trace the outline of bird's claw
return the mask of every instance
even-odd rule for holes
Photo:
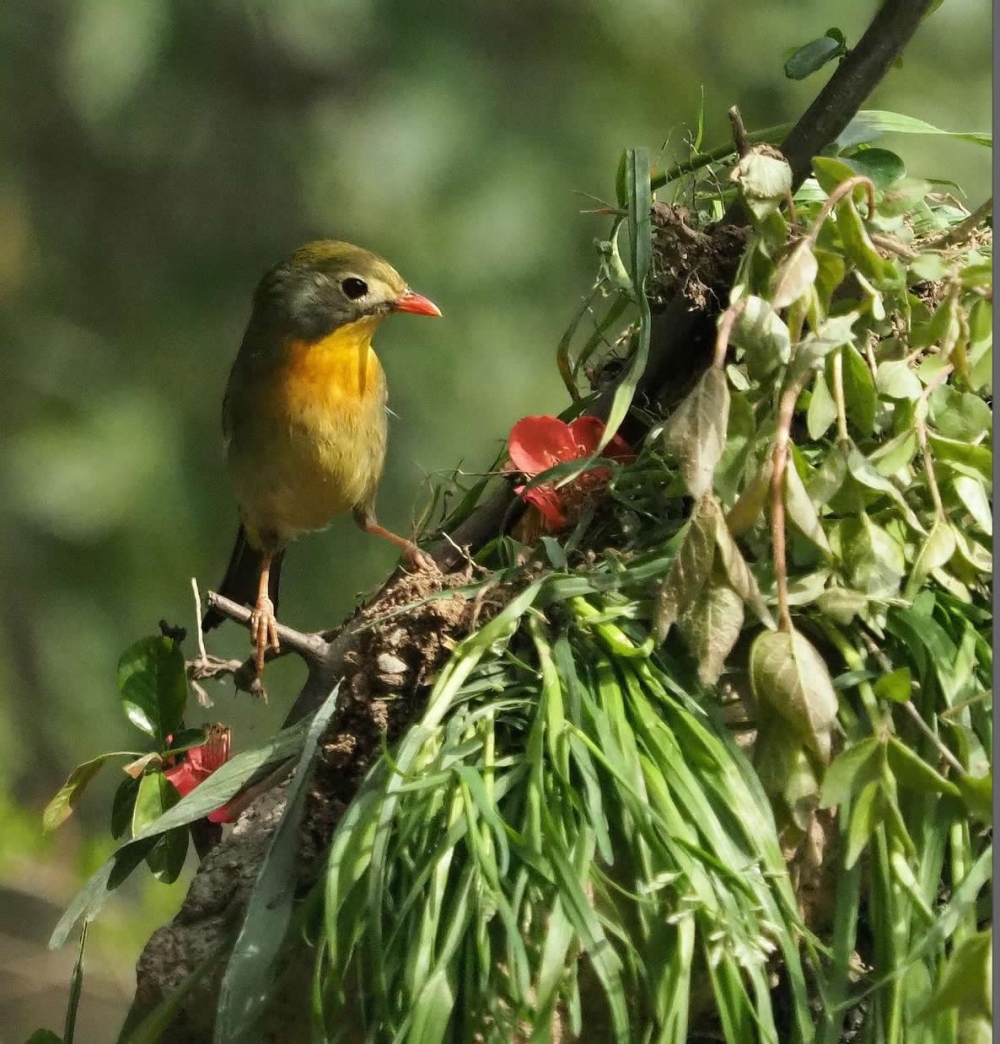
[[[277,633],[277,623],[274,611],[274,605],[270,598],[261,596],[258,600],[250,618],[249,625],[252,643],[255,649],[255,662],[256,672],[258,676],[262,673],[266,653],[269,648],[276,652],[281,651]]]
[[[438,568],[437,564],[431,556],[422,550],[415,543],[409,543],[404,549],[404,557],[410,568],[416,571],[437,572]]]

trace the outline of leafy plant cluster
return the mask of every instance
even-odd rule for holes
[[[297,754],[287,805],[229,957],[216,1015],[216,1040],[254,1039],[285,958],[307,944],[316,962],[300,1039],[510,1040],[837,1041],[851,1011],[864,1041],[949,1041],[989,1032],[990,712],[991,241],[939,185],[906,177],[898,156],[855,139],[893,114],[862,114],[850,145],[815,161],[814,176],[792,199],[789,169],[772,150],[749,149],[729,172],[714,156],[687,167],[679,191],[697,224],[717,219],[738,194],[754,228],[719,318],[715,351],[689,394],[665,420],[634,397],[650,351],[650,292],[656,279],[651,189],[675,178],[652,174],[643,149],[625,154],[596,288],[559,349],[559,365],[580,413],[593,397],[580,383],[613,357],[620,370],[602,445],[641,404],[652,430],[634,463],[613,464],[606,492],[588,503],[562,541],[549,534],[531,548],[505,536],[479,556],[488,573],[464,593],[496,601],[496,614],[459,644],[433,684],[423,715],[376,763],[336,828],[325,866],[309,900],[294,907],[296,837],[310,765],[337,701],[334,692],[314,720],[232,760],[152,823],[145,823],[83,889],[55,932],[59,943],[173,830],[228,801],[255,770]],[[173,998],[129,1030],[128,1040],[155,1040],[184,997]],[[837,901],[820,917],[794,889],[805,867]],[[565,485],[596,466],[592,456],[532,479]],[[753,730],[749,744],[728,723],[733,706],[742,707]],[[484,492],[477,484],[447,522],[451,526]],[[571,351],[584,318],[595,332]],[[194,971],[185,991],[223,954]]]

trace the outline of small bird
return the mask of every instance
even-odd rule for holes
[[[357,246],[330,239],[307,244],[265,274],[254,293],[251,317],[229,377],[221,414],[226,460],[240,510],[240,526],[220,593],[234,601],[253,606],[250,627],[258,676],[268,648],[279,650],[276,622],[281,561],[286,547],[302,532],[324,528],[334,516],[350,510],[361,529],[395,543],[414,568],[433,568],[433,561],[412,542],[381,527],[373,507],[387,451],[386,378],[371,344],[374,332],[391,312],[441,316],[436,304],[412,290],[385,260]],[[201,623],[206,632],[225,618],[211,608]]]

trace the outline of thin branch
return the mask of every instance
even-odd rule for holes
[[[991,197],[961,222],[955,225],[938,237],[924,244],[927,249],[941,249],[958,245],[966,241],[991,214],[993,209],[993,197]]]

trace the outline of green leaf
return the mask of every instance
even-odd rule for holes
[[[121,752],[103,754],[79,765],[73,770],[67,780],[46,806],[42,816],[43,829],[46,833],[55,829],[70,816],[81,798],[87,786],[108,760]]]
[[[835,758],[825,772],[820,794],[820,807],[827,808],[838,806],[847,801],[859,780],[865,780],[867,772],[874,764],[871,759],[879,751],[880,743],[875,737],[869,737],[845,750]]]
[[[984,483],[969,476],[960,475],[951,480],[955,492],[979,529],[988,536],[992,536],[993,530],[993,519],[988,497]]]
[[[832,587],[822,593],[816,600],[818,607],[822,613],[837,622],[846,625],[851,623],[855,615],[864,611],[868,605],[868,598],[862,593],[848,588],[838,587]]]
[[[859,592],[870,597],[891,597],[897,594],[906,568],[903,550],[899,544],[885,529],[871,522],[866,514],[856,519],[845,519],[841,526],[843,556],[852,584]]]
[[[930,421],[940,434],[946,438],[972,444],[978,443],[988,436],[992,427],[992,413],[989,405],[975,393],[959,391],[949,385],[942,385],[935,389],[928,398]]]
[[[137,836],[179,802],[181,796],[161,771],[147,772],[140,778],[132,818],[132,834]],[[147,864],[155,876],[164,883],[170,883],[175,880],[183,866],[188,844],[188,832],[186,827],[179,827],[163,833],[146,856]]]
[[[233,757],[158,819],[148,824],[143,833],[119,848],[91,877],[74,898],[53,931],[49,944],[52,949],[62,946],[80,916],[92,921],[109,896],[144,858],[158,836],[173,828],[186,825],[205,816],[230,800],[256,771],[295,755],[301,748],[309,722],[300,722],[278,734],[256,748]]]
[[[872,242],[853,198],[845,198],[837,205],[835,218],[838,230],[846,253],[863,275],[877,284],[887,276],[888,263],[883,260]]]
[[[814,441],[820,440],[836,419],[837,415],[836,404],[830,392],[824,372],[820,371],[815,375],[809,406],[807,413],[807,430],[810,438]]]
[[[133,812],[140,784],[140,778],[126,777],[120,784],[115,793],[112,805],[111,816],[111,829],[112,837],[116,839],[120,838],[130,826],[133,816]]]
[[[164,775],[162,771],[155,771],[144,774],[140,779],[133,812],[132,823],[133,834],[139,834],[150,824],[158,819],[169,808],[173,807],[179,799],[178,792]]]
[[[834,59],[846,54],[845,40],[840,30],[828,30],[826,35],[810,41],[798,49],[785,63],[784,71],[787,78],[795,80],[804,79]]]
[[[940,253],[924,253],[908,263],[908,272],[922,280],[932,282],[938,282],[946,276],[950,267]]]
[[[912,461],[917,451],[919,445],[916,431],[911,428],[886,442],[873,451],[869,457],[869,461],[879,475],[889,478],[897,473]]]
[[[698,677],[704,685],[714,685],[723,671],[726,660],[739,638],[744,620],[744,599],[726,583],[715,578],[703,586],[695,599],[680,617],[677,624],[681,635],[698,664]]]
[[[821,522],[816,506],[810,497],[794,464],[790,463],[785,472],[785,503],[789,518],[800,532],[828,556],[832,556],[832,551]]]
[[[118,686],[124,709],[129,719],[135,726],[155,739],[161,748],[166,746],[166,737],[179,727],[187,699],[187,686],[184,659],[178,645],[170,639],[160,636],[152,636],[138,640],[123,653],[118,666]]]
[[[714,517],[715,525],[715,540],[719,559],[730,585],[754,611],[758,618],[766,627],[771,628],[775,626],[772,616],[765,603],[756,580],[729,529],[727,520],[717,506]]]
[[[946,564],[956,551],[956,538],[954,529],[949,523],[939,520],[934,524],[915,561],[905,588],[904,597],[911,599],[916,595],[930,573]]]
[[[840,156],[857,174],[867,177],[871,180],[878,191],[883,192],[906,176],[904,161],[895,153],[885,149],[868,147],[859,149],[848,156]]]
[[[712,496],[705,496],[699,501],[686,528],[685,535],[659,591],[654,629],[659,641],[664,642],[671,627],[682,613],[697,597],[709,578],[715,556],[716,536],[715,514],[718,509]]]
[[[875,110],[863,110],[858,113],[836,140],[837,147],[842,150],[854,145],[872,141],[887,133],[944,135],[992,148],[992,135],[984,132],[951,132],[942,130],[922,120],[889,111]]]
[[[714,470],[725,447],[729,410],[730,396],[725,372],[713,365],[703,374],[693,389],[667,421],[663,437],[666,448],[676,457],[687,488],[694,498],[700,498],[711,489]]]
[[[794,631],[763,632],[754,642],[750,654],[750,682],[756,698],[767,703],[787,722],[806,744],[824,759],[828,758],[830,747],[830,730],[836,718],[838,701],[826,663],[812,645],[800,632]]]
[[[817,277],[819,268],[808,239],[802,239],[791,251],[776,271],[771,296],[772,307],[776,310],[786,308],[802,298],[810,289]]]
[[[850,810],[850,821],[847,832],[847,848],[845,854],[845,868],[849,870],[853,867],[864,850],[875,828],[882,819],[881,798],[881,783],[877,780],[872,780],[864,786]]]
[[[791,354],[790,334],[786,325],[767,301],[752,295],[745,298],[744,308],[734,324],[730,340],[732,344],[744,351],[747,368],[751,377],[759,381],[765,379],[773,370],[789,361]]]
[[[843,157],[815,156],[812,162],[812,167],[815,178],[823,191],[829,198],[840,185],[855,176],[855,171]],[[858,187],[853,190],[853,194],[858,194],[864,190]]]
[[[992,480],[992,451],[989,447],[971,444],[957,440],[939,436],[929,432],[928,436],[929,444],[936,457],[977,471],[987,480]]]
[[[992,825],[992,800],[993,796],[992,773],[982,776],[972,776],[967,773],[957,776],[956,784],[969,811],[986,825]]]
[[[919,398],[922,392],[921,383],[908,362],[904,360],[889,360],[879,363],[876,373],[875,385],[879,393],[889,398],[904,400],[915,400]]]
[[[791,168],[783,156],[771,147],[766,145],[752,147],[738,162],[731,175],[731,180],[739,185],[742,200],[758,224],[777,210],[790,195],[792,182]]]
[[[632,269],[632,291],[639,313],[639,327],[635,342],[635,351],[615,389],[604,433],[598,448],[598,452],[604,449],[616,433],[631,406],[639,379],[644,371],[648,357],[651,319],[646,290],[646,284],[651,262],[652,225],[651,220],[652,198],[650,184],[649,155],[645,148],[626,150],[625,188],[628,206],[628,223]]]
[[[895,737],[889,737],[887,745],[887,760],[899,785],[920,793],[933,794],[945,794],[957,797],[960,793],[959,787],[944,777],[912,750]]]
[[[247,905],[246,912],[221,985],[216,1016],[214,1038],[218,1044],[259,1040],[259,1020],[269,997],[278,968],[277,964],[291,918],[298,880],[299,832],[306,801],[311,770],[318,746],[337,705],[339,682],[315,714],[304,742],[297,767],[287,790],[284,812],[274,831]]]
[[[912,676],[909,668],[904,666],[882,675],[875,682],[873,688],[876,696],[882,699],[903,703],[910,701],[912,694]]]
[[[991,1021],[993,1016],[992,1009],[992,928],[988,928],[961,941],[955,948],[948,960],[938,985],[925,1005],[916,1017],[918,1021],[926,1020],[946,1010],[957,1008],[965,1014]]]
[[[31,1034],[27,1041],[27,1044],[63,1044],[63,1039],[51,1030],[45,1029],[38,1029]]]
[[[167,884],[173,883],[181,873],[187,854],[189,842],[189,832],[187,827],[178,827],[164,833],[155,843],[146,856],[146,863],[153,875],[161,882]]]
[[[846,411],[849,420],[864,437],[873,434],[877,407],[877,395],[871,371],[865,360],[852,345],[845,345],[842,350],[843,364],[843,380]]]
[[[84,959],[88,933],[86,924],[82,930],[77,958],[71,978],[69,995],[64,1025],[63,1041],[67,1044],[73,1044],[75,1037],[76,1024],[83,985]]]

